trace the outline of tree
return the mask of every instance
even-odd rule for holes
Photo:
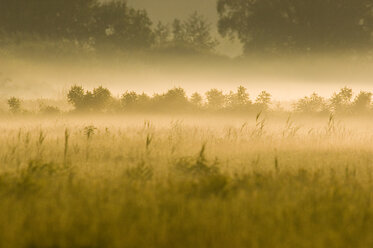
[[[162,47],[167,46],[171,39],[171,32],[169,26],[165,25],[161,22],[158,22],[158,23],[154,30],[155,41],[155,45],[158,47]]]
[[[92,95],[92,108],[93,108],[97,111],[103,111],[107,107],[110,102],[112,98],[111,93],[108,89],[101,86],[99,87],[94,89]]]
[[[83,86],[78,86],[74,85],[76,86],[72,86],[68,93],[67,97],[69,103],[73,104],[76,110],[81,111],[104,111],[112,99],[110,91],[106,88],[101,87],[95,88],[92,92],[88,91],[84,92]]]
[[[153,33],[151,27],[152,24],[145,10],[137,10],[127,6],[126,1],[122,0],[111,0],[107,1],[93,0],[35,0],[31,1],[27,0],[0,0],[0,31],[4,32],[8,37],[15,34],[19,35],[36,36],[43,39],[62,40],[68,40],[81,43],[90,41],[100,48],[107,46],[123,49],[144,48],[150,47],[153,42]]]
[[[370,109],[372,101],[372,93],[370,92],[361,91],[355,99],[353,103],[353,107],[355,111],[360,112],[364,112]]]
[[[164,96],[165,96],[165,101],[172,104],[172,103],[176,104],[179,103],[184,104],[188,102],[188,100],[186,96],[186,93],[184,89],[180,87],[175,87],[167,92]]]
[[[352,103],[352,99],[353,93],[352,89],[348,88],[349,87],[345,87],[341,89],[339,93],[334,93],[331,99],[330,100],[332,109],[336,112],[345,112],[349,111]]]
[[[188,19],[184,21],[178,20],[180,19],[175,19],[172,26],[172,41],[173,45],[179,48],[184,49],[198,51],[198,52],[211,51],[215,49],[218,44],[217,40],[212,37],[211,32],[211,27],[204,17],[196,12],[190,15]]]
[[[11,112],[15,114],[20,112],[21,108],[21,100],[15,97],[11,97],[7,102]]]
[[[186,109],[189,105],[188,99],[186,95],[186,93],[184,89],[179,87],[175,88],[169,90],[167,93],[163,94],[155,94],[152,100],[154,104],[154,107],[156,107],[162,110],[166,110],[171,111]]]
[[[175,44],[180,44],[182,45],[186,40],[185,27],[184,23],[180,20],[179,19],[176,19],[173,21],[172,28],[173,42],[177,43]]]
[[[70,89],[67,96],[68,102],[74,105],[75,109],[80,110],[85,108],[85,95],[83,87],[75,85],[70,88]]]
[[[214,49],[218,43],[217,44],[217,40],[212,37],[211,32],[211,28],[204,17],[196,12],[189,16],[189,17],[184,23],[186,39],[187,43],[191,44],[195,48],[202,51],[209,51]]]
[[[224,107],[226,99],[226,97],[223,93],[222,91],[216,89],[212,89],[207,92],[206,91],[206,96],[208,104],[208,107],[214,110],[222,109]]]
[[[93,22],[92,11],[97,5],[99,3],[95,0],[51,0],[47,1],[43,0],[35,0],[31,1],[25,0],[0,0],[0,29],[8,33],[36,34],[42,37],[79,39],[83,37],[88,37],[89,27]]]
[[[218,0],[218,7],[219,19],[218,28],[221,35],[225,37],[228,36],[232,37],[236,36],[244,45],[244,49],[246,53],[254,53],[256,52],[274,54],[275,53],[308,52],[316,51],[323,52],[335,49],[339,50],[370,48],[372,47],[373,16],[371,12],[373,5],[371,0],[279,0]]]
[[[322,97],[317,94],[318,93],[314,93],[310,95],[312,96],[308,96],[301,99],[295,104],[295,110],[299,112],[308,113],[317,113],[324,112],[327,108],[326,100]]]
[[[122,95],[121,99],[121,103],[124,108],[133,108],[137,102],[139,98],[136,92],[132,91],[131,92],[127,92]]]
[[[271,94],[265,91],[262,91],[258,96],[256,99],[255,104],[262,110],[268,110],[271,102]]]
[[[228,103],[231,108],[241,108],[252,104],[252,102],[250,100],[249,95],[246,88],[242,86],[239,86],[236,93],[232,92],[229,94],[228,99]]]
[[[194,106],[201,107],[203,102],[203,99],[201,95],[197,92],[193,93],[190,99],[190,101]]]
[[[149,107],[148,106],[151,102],[151,97],[146,94],[147,93],[143,93],[140,95],[138,95],[138,99],[137,101],[139,106],[143,108]]]
[[[106,1],[98,5],[94,11],[94,18],[95,22],[92,26],[92,35],[96,40],[99,45],[112,45],[118,48],[146,48],[153,44],[153,34],[151,28],[152,23],[149,18],[146,11],[142,10],[136,10],[127,6],[126,1]]]

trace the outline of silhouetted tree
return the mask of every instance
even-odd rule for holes
[[[111,93],[108,89],[101,86],[99,87],[94,89],[92,93],[92,108],[96,111],[102,111],[106,109],[112,98]]]
[[[250,100],[249,95],[246,88],[242,86],[240,86],[237,88],[237,92],[230,92],[229,96],[228,97],[228,104],[230,108],[237,109],[242,109],[242,108],[252,104],[252,103]]]
[[[354,111],[360,112],[364,112],[370,109],[371,108],[372,98],[372,93],[370,92],[361,91],[355,99],[353,103],[353,107]]]
[[[153,35],[151,27],[151,22],[147,14],[144,10],[137,10],[127,6],[126,1],[122,1],[112,0],[108,1],[90,0],[17,0],[0,0],[0,30],[7,36],[15,34],[20,35],[33,35],[44,39],[63,40],[65,39],[80,42],[89,42],[99,47],[106,46],[116,47],[121,49],[150,47],[153,42]]]
[[[341,89],[339,93],[334,93],[331,99],[330,98],[331,106],[332,110],[333,110],[336,112],[346,112],[350,111],[352,100],[353,93],[352,89],[348,88],[349,87],[345,87]]]
[[[71,38],[75,39],[86,38],[89,34],[89,28],[95,20],[92,18],[93,10],[97,5],[99,3],[95,0],[35,0],[31,1],[27,0],[0,0],[0,28],[7,33],[11,33],[34,34],[42,37],[61,38]]]
[[[182,43],[184,42],[186,38],[185,29],[184,25],[182,21],[178,19],[175,19],[172,24],[172,29],[173,41],[176,43]]]
[[[169,27],[170,26],[165,25],[161,22],[158,22],[158,23],[154,30],[155,42],[155,44],[158,48],[165,47],[168,45],[171,40],[171,31]]]
[[[137,103],[139,98],[136,92],[132,91],[131,92],[127,92],[122,95],[121,100],[121,105],[125,108],[133,108],[136,104]]]
[[[120,102],[123,110],[128,111],[145,111],[154,109],[155,105],[151,103],[153,99],[146,94],[145,93],[139,94],[133,91],[131,91],[123,94],[120,99]]]
[[[186,93],[184,89],[180,87],[179,87],[169,90],[165,95],[165,100],[170,103],[181,103],[183,104],[187,102],[188,101],[186,95]]]
[[[69,91],[67,96],[68,102],[74,105],[75,109],[80,110],[85,108],[85,93],[83,88],[84,87],[75,85],[76,86],[72,86]]]
[[[217,44],[217,40],[212,37],[210,24],[207,23],[206,19],[202,16],[195,12],[184,22],[185,32],[186,38],[185,36],[186,41],[190,44],[195,48],[204,51],[209,51],[215,48]]]
[[[206,96],[209,108],[214,110],[218,110],[223,108],[225,104],[226,100],[226,96],[224,95],[222,91],[216,89],[212,89],[207,92],[206,91]]]
[[[176,47],[180,49],[194,50],[199,52],[210,51],[214,50],[218,43],[216,39],[212,37],[210,24],[206,21],[207,20],[196,12],[190,15],[188,19],[184,21],[178,20],[180,19],[175,19],[172,26],[172,39],[171,43]]]
[[[372,48],[373,17],[372,12],[373,2],[369,0],[293,0],[286,1],[281,0],[218,0],[218,6],[219,20],[218,27],[221,35],[230,37],[237,36],[240,41],[244,44],[245,53],[282,53],[298,51],[304,52],[317,51],[329,51],[333,49],[351,49]]]
[[[148,48],[153,42],[153,36],[151,28],[152,23],[149,18],[146,11],[142,10],[136,10],[127,6],[126,1],[108,1],[100,4],[94,10],[94,18],[95,22],[92,26],[92,36],[96,39],[97,43],[105,45],[107,44],[112,45],[118,48]]]
[[[318,93],[313,93],[308,98],[308,96],[301,99],[295,104],[295,111],[299,112],[308,113],[318,113],[323,112],[327,110],[327,104],[325,99],[317,94]]]
[[[148,106],[151,104],[151,97],[146,94],[147,93],[143,93],[140,95],[138,95],[138,100],[137,100],[139,108],[140,107],[144,109],[149,107]]]
[[[101,111],[106,110],[106,108],[112,99],[110,91],[106,88],[100,87],[94,89],[93,92],[89,91],[84,92],[83,86],[72,86],[68,93],[67,97],[69,103],[73,104],[76,110],[81,111]]]
[[[167,93],[163,94],[155,94],[153,97],[152,102],[154,103],[154,107],[155,107],[161,110],[173,111],[186,110],[189,106],[189,102],[184,89],[179,87],[178,88],[174,88],[168,91]]]
[[[188,99],[185,90],[179,87],[173,88],[162,94],[155,94],[151,97],[144,93],[138,95],[135,91],[126,92],[118,99],[113,97],[108,89],[101,86],[93,89],[92,91],[85,91],[82,86],[74,86],[71,87],[67,95],[68,101],[79,111],[118,111],[122,110],[127,111],[152,111],[169,112],[173,113],[178,112],[182,113],[186,111],[199,109],[202,111],[216,111],[223,110],[226,112],[252,113],[254,111],[266,111],[271,109],[272,99],[271,94],[266,91],[262,91],[257,97],[254,104],[250,99],[246,88],[242,86],[238,87],[236,92],[232,92],[228,95],[217,89],[211,89],[205,93],[207,101],[205,106],[202,97],[197,91]],[[372,109],[372,98],[373,94],[371,92],[361,91],[352,102],[353,94],[352,88],[344,87],[338,93],[334,93],[330,99],[326,99],[315,93],[298,100],[293,106],[295,112],[306,113],[349,113],[353,112],[360,113],[366,112]],[[13,112],[17,112],[19,109],[20,100],[16,98],[12,98],[7,101]],[[279,106],[277,110],[282,111]]]
[[[190,101],[194,106],[201,107],[203,102],[203,98],[202,97],[199,93],[195,92],[196,93],[193,93],[190,99]]]
[[[257,107],[261,110],[268,110],[271,103],[271,99],[272,95],[265,91],[262,91],[258,96],[256,99],[255,103]]]

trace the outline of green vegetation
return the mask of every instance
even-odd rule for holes
[[[108,247],[275,247],[364,248],[373,246],[373,212],[372,195],[373,183],[371,130],[365,129],[362,121],[345,121],[325,118],[313,121],[296,119],[266,121],[266,116],[258,115],[256,120],[207,119],[176,121],[152,118],[152,122],[128,118],[61,119],[57,122],[53,119],[0,119],[0,247],[18,248],[35,247]]]

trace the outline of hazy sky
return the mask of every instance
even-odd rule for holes
[[[128,0],[128,3],[132,6],[136,8],[141,8],[146,9],[150,17],[155,24],[159,21],[166,22],[172,22],[172,20],[176,18],[183,19],[187,18],[190,14],[196,11],[206,17],[211,24],[214,34],[219,40],[220,44],[217,51],[230,56],[236,56],[241,54],[241,45],[237,41],[235,42],[221,38],[217,32],[217,25],[218,17],[216,7],[216,0]]]
[[[195,11],[197,11],[202,14],[209,18],[212,22],[216,23],[217,19],[216,6],[216,0],[128,0],[129,4],[137,8],[143,8],[147,9],[152,19],[156,19],[164,21],[171,21],[174,17],[183,18]]]

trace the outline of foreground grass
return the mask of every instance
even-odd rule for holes
[[[66,120],[46,123],[35,121],[27,124],[18,121],[2,122],[0,128],[0,247],[205,247],[373,247],[373,163],[373,134],[369,130],[343,128],[327,120],[316,128],[299,127],[289,121],[276,127],[268,127],[260,117],[255,123],[200,125],[175,121],[164,124],[136,121],[92,121],[85,123]]]

